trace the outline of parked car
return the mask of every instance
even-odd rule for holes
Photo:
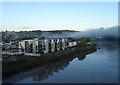
[[[2,55],[3,59],[8,59],[10,57],[8,56],[3,56]]]

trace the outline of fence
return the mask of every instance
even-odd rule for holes
[[[2,55],[6,55],[4,54],[11,55],[20,55],[33,56],[40,56],[41,54],[30,53],[18,52],[2,52]]]

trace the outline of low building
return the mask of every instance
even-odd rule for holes
[[[41,40],[38,40],[38,53],[48,53],[49,51],[49,41],[45,39]]]
[[[73,40],[68,42],[70,44],[67,46],[71,47],[74,47],[78,45],[76,44],[80,41],[76,40]]]
[[[47,38],[49,45],[48,43],[49,47],[49,52],[53,52],[56,51],[56,50],[57,46],[56,48],[57,44],[57,40],[56,42],[57,39],[53,38]]]
[[[53,38],[41,39],[39,40],[36,38],[32,40],[24,40],[20,42],[19,43],[19,48],[21,52],[30,53],[37,53],[41,54],[44,53],[53,52],[59,50],[63,50],[67,48],[68,47],[68,43],[67,39],[57,38]]]
[[[20,51],[28,53],[32,53],[33,51],[33,41],[35,40],[24,40],[20,42],[19,43],[19,47]]]
[[[64,50],[66,47],[67,49],[68,43],[67,39],[59,38],[48,38],[49,42],[50,53],[51,52],[53,52],[59,50]]]
[[[66,39],[62,39],[62,48],[63,50],[67,48],[68,46],[68,40]]]
[[[19,43],[20,42],[14,41],[4,41],[6,42],[1,42],[2,46],[3,51],[4,50],[16,49],[20,48],[18,47]]]

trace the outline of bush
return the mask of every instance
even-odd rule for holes
[[[80,47],[85,47],[87,42],[83,39],[78,43],[79,48]]]
[[[91,40],[91,38],[87,37],[89,38],[85,38],[86,42],[90,42]]]

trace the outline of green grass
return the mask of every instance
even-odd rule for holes
[[[94,48],[91,46],[85,46],[87,47],[78,48],[83,51],[85,50],[88,50]]]
[[[20,72],[28,70],[34,67],[40,66],[41,65],[53,63],[61,60],[66,58],[67,57],[71,56],[78,52],[88,50],[93,48],[90,46],[86,46],[88,47],[78,48],[73,50],[69,49],[57,51],[49,53],[44,54],[38,57],[26,57],[19,59],[15,61],[3,62],[2,67],[3,65],[2,73],[3,71],[2,75],[3,73],[3,78],[5,78],[17,73],[21,73]]]

